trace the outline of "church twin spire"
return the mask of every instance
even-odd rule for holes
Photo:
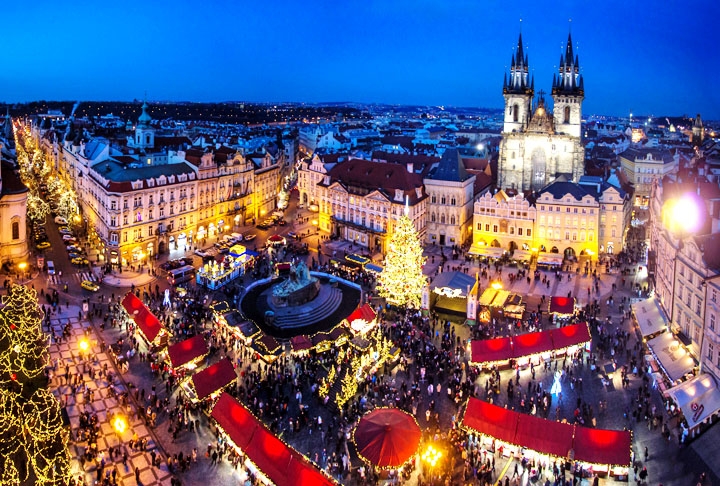
[[[522,33],[520,33],[516,52],[512,54],[509,82],[506,73],[503,85],[503,93],[519,93],[532,95],[534,91],[534,79],[529,77],[529,63],[527,54],[524,54],[522,39]]]
[[[584,91],[583,76],[579,73],[580,67],[579,62],[579,58],[577,54],[573,55],[573,51],[571,34],[569,32],[565,53],[560,55],[559,69],[559,75],[553,75],[552,94],[575,94],[582,95]]]

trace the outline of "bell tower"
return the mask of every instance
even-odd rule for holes
[[[507,133],[516,132],[521,132],[526,125],[531,115],[531,105],[534,93],[534,80],[529,78],[529,66],[527,54],[524,54],[524,50],[522,40],[522,34],[520,33],[516,52],[512,56],[509,80],[506,72],[503,84],[503,95],[505,99],[505,110],[503,131]]]
[[[553,112],[556,132],[577,137],[581,137],[581,110],[584,97],[584,87],[583,78],[579,71],[579,59],[577,55],[573,55],[572,39],[569,32],[565,54],[560,56],[559,71],[558,75],[553,75],[552,94],[554,105]]]
[[[154,140],[155,130],[151,125],[152,119],[148,112],[148,105],[146,101],[142,104],[142,112],[139,118],[135,132],[135,147],[142,148],[150,148],[154,147]]]

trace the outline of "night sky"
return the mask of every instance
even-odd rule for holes
[[[720,19],[720,2],[707,0],[620,1],[372,0],[159,1],[127,0],[116,2],[38,0],[4,4],[2,25],[5,61],[0,72],[0,100],[12,102],[39,100],[127,100],[147,98],[151,100],[222,101],[338,101],[502,107],[502,82],[521,28],[537,90],[548,91],[570,28],[587,90],[583,113],[625,116],[629,113],[651,115],[676,115],[701,113],[705,119],[720,119],[720,79],[719,32],[713,25]]]

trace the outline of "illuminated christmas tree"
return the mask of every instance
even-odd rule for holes
[[[379,275],[379,294],[392,304],[414,308],[420,307],[422,289],[426,282],[422,269],[425,260],[417,231],[413,223],[406,215],[402,215],[395,226],[395,230],[391,237],[385,262],[385,268]]]

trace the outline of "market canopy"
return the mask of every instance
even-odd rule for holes
[[[690,354],[676,338],[671,333],[665,332],[649,340],[647,344],[651,352],[655,358],[666,377],[673,383],[683,378],[686,374],[691,372],[695,366],[695,361]]]
[[[364,265],[365,270],[371,271],[378,274],[382,272],[383,271],[383,267],[379,265],[371,263],[368,263]]]
[[[532,252],[531,252],[527,250],[523,250],[515,249],[512,256],[513,260],[520,261],[527,261],[531,260],[532,256]]]
[[[550,333],[546,331],[538,331],[514,336],[512,340],[513,348],[513,353],[515,357],[523,357],[546,352],[553,350],[553,344]]]
[[[630,431],[625,430],[621,431],[591,428],[587,427],[575,426],[573,446],[575,460],[593,464],[602,464],[622,466],[631,466],[631,448],[632,436]]]
[[[471,340],[471,363],[476,364],[489,363],[511,359],[513,354],[511,343],[511,338],[507,337],[479,340]]]
[[[720,409],[720,390],[718,390],[716,379],[711,375],[705,373],[694,377],[668,390],[667,392],[681,409],[690,429],[701,423]]]
[[[569,447],[572,443],[574,430],[573,425],[567,423],[553,422],[550,425],[548,420],[530,415],[522,414],[518,414],[517,430],[515,436],[514,443],[518,445],[524,445],[539,452],[565,458],[569,453]]]
[[[476,365],[487,364],[495,362],[521,358],[532,355],[555,351],[561,351],[572,346],[583,345],[591,340],[589,329],[586,323],[580,323],[555,329],[547,330],[508,337],[471,341],[471,363]]]
[[[366,257],[360,255],[354,254],[344,256],[346,260],[357,264],[362,266],[363,265],[370,263],[370,259]]]
[[[537,263],[547,265],[561,265],[564,258],[563,254],[542,252],[538,254]]]
[[[479,305],[484,306],[503,307],[505,303],[510,295],[510,292],[502,289],[486,288],[480,298]]]
[[[375,322],[376,318],[376,314],[371,305],[367,303],[358,308],[351,314],[347,318],[347,322],[349,323],[350,327],[353,332],[365,332],[370,329]]]
[[[313,344],[311,340],[307,336],[303,335],[298,335],[300,336],[295,336],[291,338],[291,345],[294,352],[306,351],[312,348]]]
[[[556,296],[551,298],[549,309],[550,314],[551,313],[563,315],[570,315],[574,313],[575,299],[572,297],[558,297]]]
[[[353,439],[360,457],[374,465],[384,468],[399,467],[406,463],[417,451],[422,434],[420,427],[413,416],[397,408],[379,408],[368,413],[361,418],[353,433]]]
[[[505,250],[501,248],[484,245],[477,243],[473,243],[468,251],[469,254],[472,255],[482,256],[494,258],[500,258],[505,254]]]
[[[198,399],[201,400],[209,396],[213,393],[221,389],[235,381],[237,377],[235,370],[231,362],[227,357],[223,359],[199,372],[192,375],[191,379],[197,395]]]
[[[643,337],[651,336],[657,334],[666,330],[668,323],[664,313],[661,309],[658,300],[654,297],[631,304],[632,310],[637,320],[641,333]]]
[[[469,398],[461,423],[462,427],[472,429],[481,434],[487,435],[506,443],[530,449],[542,454],[546,454],[594,464],[630,466],[631,432],[627,431],[602,430],[548,420],[520,413],[474,398]]]
[[[436,276],[431,283],[430,287],[434,294],[455,298],[466,298],[469,292],[474,286],[476,281],[475,277],[468,275],[463,272],[453,271],[449,272],[443,272]]]
[[[168,347],[168,354],[172,368],[176,368],[181,367],[207,355],[208,349],[204,339],[201,335],[198,335]]]
[[[243,405],[227,393],[223,393],[211,412],[211,416],[237,447],[241,449],[262,474],[276,485],[333,485],[338,484],[319,470],[304,456],[286,444],[273,434]]]
[[[147,341],[153,343],[163,329],[162,325],[157,319],[134,293],[130,292],[123,298],[122,304],[125,309],[132,318]]]
[[[587,323],[579,323],[548,330],[553,343],[553,348],[556,350],[560,350],[568,348],[572,346],[583,345],[591,341],[590,331]]]
[[[462,425],[473,429],[480,433],[488,435],[505,442],[514,443],[519,413],[491,404],[482,400],[470,397],[468,401],[466,409],[462,421]]]

